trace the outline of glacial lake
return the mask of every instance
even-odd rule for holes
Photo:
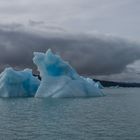
[[[106,93],[106,97],[90,98],[53,99],[37,98],[0,98],[0,140],[140,140],[140,88],[106,88],[102,90]]]

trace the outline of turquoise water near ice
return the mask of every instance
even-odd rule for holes
[[[31,98],[0,98],[0,140],[35,140],[98,140],[140,140],[140,88],[113,88],[111,89],[107,88],[102,90],[106,93],[106,97],[88,98],[82,98],[60,99]]]

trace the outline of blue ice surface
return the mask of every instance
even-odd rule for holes
[[[78,74],[75,69],[72,68],[69,64],[69,63],[64,61],[59,55],[53,54],[51,50],[49,49],[46,53],[36,52],[34,52],[34,56],[33,61],[37,66],[39,71],[42,78],[40,85],[35,95],[35,97],[52,97],[56,98],[71,97],[95,97],[104,96],[104,94],[99,87],[92,79],[83,77]]]
[[[28,69],[26,69],[22,71],[17,71],[10,67],[11,68],[6,68],[0,75],[0,97],[30,97],[34,96],[39,86],[40,82],[37,78],[32,75],[32,70]]]

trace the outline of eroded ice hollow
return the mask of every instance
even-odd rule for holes
[[[68,97],[96,97],[105,95],[103,93],[91,78],[85,78],[79,75],[68,63],[68,62],[63,61],[61,57],[58,55],[53,54],[51,50],[49,49],[46,53],[34,52],[34,56],[33,61],[37,66],[39,71],[42,78],[40,85],[35,95],[35,97],[53,97],[57,98]]]
[[[12,68],[6,68],[0,75],[0,97],[30,97],[34,96],[37,90],[40,83],[40,82],[37,78],[32,75],[32,70],[28,69],[26,69],[22,71],[17,71]]]

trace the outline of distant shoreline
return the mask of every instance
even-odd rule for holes
[[[140,83],[136,83],[132,82],[133,83],[129,82],[120,82],[108,81],[104,80],[93,79],[95,82],[99,81],[103,87],[140,87]]]

